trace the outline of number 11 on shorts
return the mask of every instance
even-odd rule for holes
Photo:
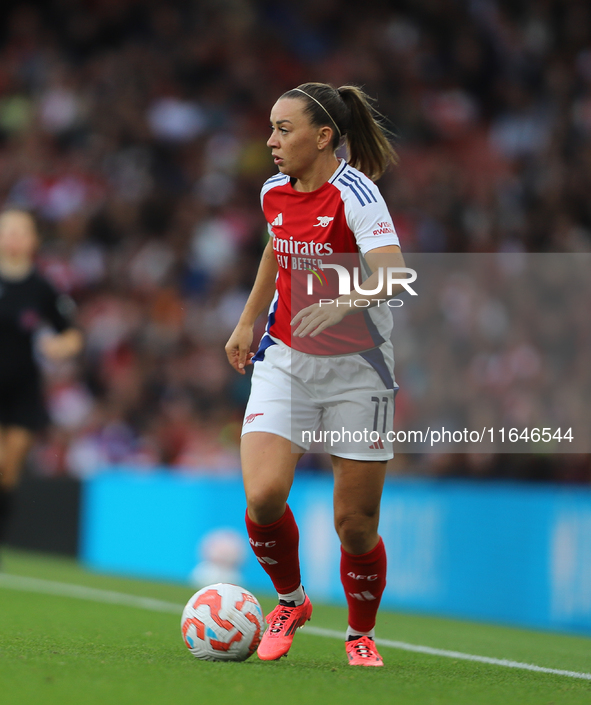
[[[371,401],[375,403],[375,409],[373,427],[372,431],[378,431],[378,425],[380,413],[380,406],[382,402],[384,403],[383,416],[382,433],[386,433],[387,414],[388,408],[388,403],[389,399],[385,395],[380,401],[380,397],[372,396]]]

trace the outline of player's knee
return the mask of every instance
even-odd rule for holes
[[[251,519],[257,524],[264,525],[272,523],[276,521],[282,516],[285,511],[286,501],[284,493],[278,488],[272,487],[262,487],[249,490],[247,494],[247,501],[248,513]]]
[[[375,539],[377,535],[377,512],[375,513],[359,513],[343,514],[335,516],[335,527],[343,548],[349,553],[358,555],[369,551],[375,543]]]

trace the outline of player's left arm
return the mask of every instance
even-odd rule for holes
[[[375,289],[379,281],[379,269],[384,270],[382,291],[369,297],[365,296],[365,298],[374,299],[372,305],[376,305],[376,298],[392,298],[403,291],[404,287],[399,284],[391,284],[389,293],[387,290],[387,278],[386,273],[389,268],[405,268],[405,262],[399,245],[386,245],[368,251],[365,255],[365,259],[372,273],[370,277],[364,281],[360,288],[371,290]],[[363,298],[363,295],[351,292],[357,294],[356,299]]]
[[[369,308],[395,296],[403,290],[402,284],[391,284],[388,292],[388,279],[387,272],[388,268],[404,268],[405,264],[399,245],[387,245],[371,250],[365,254],[365,259],[372,273],[359,287],[360,291],[353,290],[348,294],[344,294],[330,304],[314,304],[300,311],[293,319],[291,325],[297,327],[294,331],[293,336],[304,337],[308,335],[313,338],[327,328],[341,321],[347,315],[361,311],[355,302],[363,300],[365,304],[362,308]],[[375,293],[381,278],[381,289]],[[363,290],[371,291],[371,294],[364,294]],[[371,303],[367,306],[367,300]]]
[[[377,270],[381,267],[405,267],[403,256],[399,245],[386,245],[370,250],[365,254],[365,258],[372,272],[372,276],[362,283],[364,288],[372,289],[372,280],[377,280]]]

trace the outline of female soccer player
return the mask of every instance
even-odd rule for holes
[[[73,304],[67,297],[59,295],[34,267],[34,256],[39,241],[33,217],[28,213],[14,208],[0,214],[0,545],[3,541],[15,490],[23,464],[36,432],[46,424],[47,417],[42,398],[41,376],[34,356],[34,336],[42,324],[50,324],[58,333],[43,335],[39,341],[42,354],[56,360],[77,354],[82,348],[82,334],[72,326],[71,317]]]
[[[361,443],[345,438],[324,447],[331,455],[334,477],[334,523],[341,542],[341,578],[348,602],[349,620],[345,648],[351,665],[383,666],[373,638],[376,615],[386,581],[386,552],[378,531],[379,509],[387,460],[393,457],[392,446],[383,436],[392,427],[395,386],[390,335],[392,320],[386,306],[386,288],[378,267],[404,267],[398,239],[384,201],[373,182],[396,156],[361,89],[349,85],[337,89],[322,83],[305,83],[283,94],[271,109],[271,136],[267,142],[279,172],[263,185],[261,200],[270,235],[247,306],[225,348],[231,365],[244,375],[246,366],[254,363],[251,394],[246,411],[241,446],[242,467],[247,503],[246,522],[250,544],[278,593],[280,603],[267,617],[268,626],[257,652],[260,659],[273,661],[288,653],[296,629],[310,619],[313,608],[301,584],[298,549],[298,528],[287,502],[297,461],[310,446],[310,431],[321,425],[325,431],[366,431]],[[363,288],[372,293],[371,307],[364,293],[341,294],[335,287],[343,256],[361,267]],[[255,320],[270,303],[268,324],[256,355],[250,351]],[[323,275],[323,300],[310,305],[309,290]],[[347,144],[348,162],[337,158],[336,151],[343,137]],[[341,255],[340,264],[330,269],[331,255]],[[307,277],[296,292],[297,277]],[[375,433],[368,441],[367,429]]]

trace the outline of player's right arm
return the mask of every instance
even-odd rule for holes
[[[229,362],[234,369],[241,374],[245,374],[245,367],[249,365],[254,354],[250,349],[252,345],[254,326],[259,315],[270,306],[275,292],[278,267],[272,245],[272,239],[270,239],[263,253],[255,281],[251,292],[239,321],[227,343],[225,349]]]

